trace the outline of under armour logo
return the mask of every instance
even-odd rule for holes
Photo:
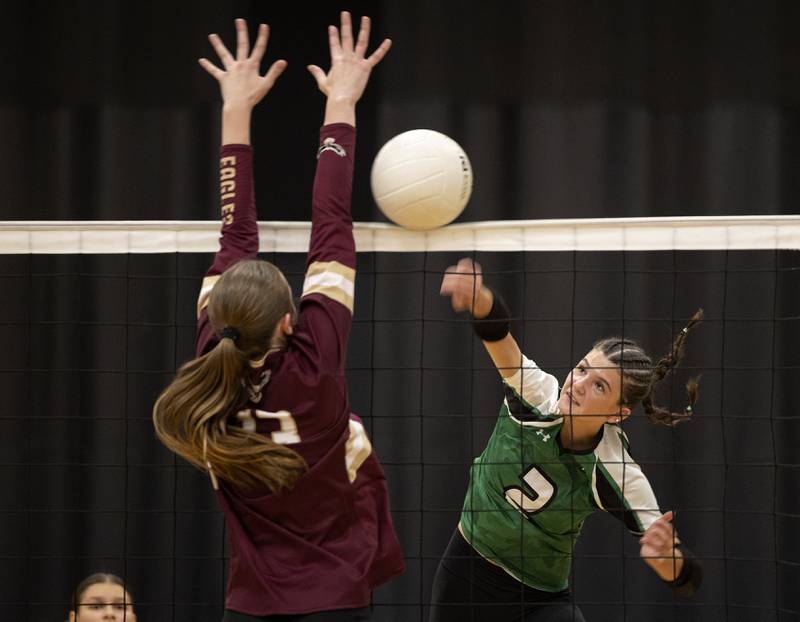
[[[535,433],[538,435],[542,438],[544,442],[548,442],[551,435],[547,433],[546,434],[543,430],[539,430]]]
[[[323,146],[320,147],[317,154],[318,159],[322,153],[326,151],[332,151],[337,155],[341,157],[346,157],[346,152],[343,147],[336,143],[334,137],[327,137],[323,142]]]

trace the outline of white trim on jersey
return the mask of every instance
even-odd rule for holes
[[[506,399],[510,418],[520,425],[534,427],[548,427],[561,423],[563,419],[560,415],[557,407],[559,395],[558,381],[554,376],[541,370],[536,363],[523,355],[521,367],[511,376],[503,379],[504,383],[510,388],[528,405],[537,409],[544,419],[538,421],[526,420],[520,420],[514,417]]]
[[[202,311],[207,305],[209,301],[211,292],[214,286],[215,286],[221,275],[212,275],[204,278],[202,282],[201,289],[198,296],[197,309],[197,317],[199,317]]]
[[[662,515],[656,498],[648,479],[626,449],[627,438],[622,430],[615,425],[605,424],[603,437],[594,452],[598,460],[592,474],[592,490],[596,504],[605,511],[616,508],[605,508],[598,490],[597,481],[598,477],[603,477],[611,487],[618,498],[624,511],[633,515],[641,534]]]
[[[360,467],[372,452],[372,447],[366,432],[362,424],[354,419],[350,419],[349,424],[349,437],[346,443],[345,454],[345,459],[348,476],[350,483],[354,482],[357,476],[357,472]]]
[[[354,301],[354,292],[355,270],[335,261],[328,262],[314,262],[308,268],[304,282],[302,296],[318,293],[338,302],[343,305],[352,313]]]

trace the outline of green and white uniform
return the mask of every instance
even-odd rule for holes
[[[554,592],[567,589],[573,548],[585,519],[597,509],[608,511],[621,518],[632,533],[640,535],[661,515],[655,496],[646,477],[630,456],[627,437],[619,426],[605,423],[596,449],[583,452],[574,452],[561,448],[559,436],[564,420],[557,408],[559,393],[557,379],[541,370],[530,360],[524,357],[522,367],[515,375],[504,380],[506,394],[495,428],[486,448],[472,466],[469,487],[460,521],[460,530],[472,547],[486,559],[500,566],[515,578],[536,589]]]

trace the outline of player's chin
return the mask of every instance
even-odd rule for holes
[[[565,416],[572,416],[580,414],[579,409],[570,399],[567,394],[561,396],[558,402],[558,407],[561,414]]]

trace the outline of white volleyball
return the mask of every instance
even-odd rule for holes
[[[462,212],[470,197],[472,188],[472,169],[466,153],[453,139],[441,133],[426,129],[417,129],[402,133],[389,140],[380,150],[374,160],[371,173],[371,188],[376,203],[386,217],[402,227],[414,230],[427,230],[443,226],[453,221]]]

